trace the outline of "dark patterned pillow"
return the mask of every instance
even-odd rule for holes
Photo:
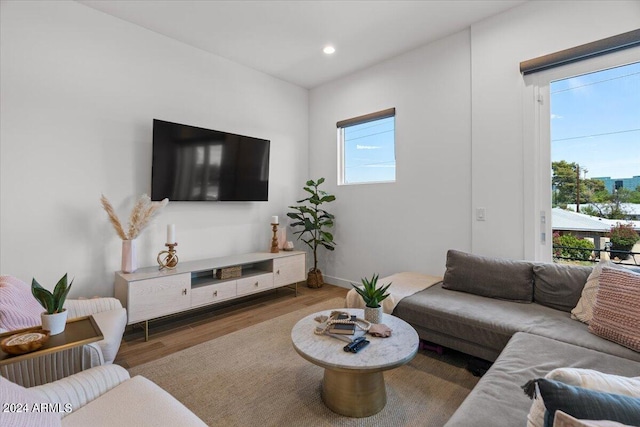
[[[596,420],[609,420],[636,426],[640,425],[640,398],[602,392],[569,385],[557,381],[545,379],[537,379],[537,385],[546,407],[545,422],[545,427],[552,427],[556,411],[561,411],[579,419]]]

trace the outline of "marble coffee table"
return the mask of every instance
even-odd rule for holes
[[[293,327],[291,335],[294,348],[305,359],[325,369],[322,387],[322,398],[327,407],[338,414],[354,417],[365,417],[373,415],[382,410],[386,403],[386,393],[383,372],[400,366],[410,361],[417,353],[419,342],[418,334],[408,323],[392,315],[383,314],[383,322],[393,330],[391,337],[385,338],[378,338],[367,335],[370,344],[358,353],[344,352],[343,347],[348,343],[330,336],[313,334],[317,323],[314,319],[320,315],[329,315],[331,310],[311,314],[301,320]],[[354,314],[363,318],[363,309],[336,309]]]

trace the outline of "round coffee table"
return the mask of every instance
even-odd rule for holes
[[[410,361],[417,353],[419,342],[418,334],[409,324],[392,315],[384,314],[382,322],[393,330],[391,336],[386,338],[378,338],[367,335],[370,344],[358,353],[345,352],[343,348],[347,342],[325,335],[314,335],[314,329],[318,323],[313,319],[320,315],[329,315],[332,310],[311,314],[301,320],[293,327],[291,335],[294,348],[305,359],[325,369],[322,387],[322,398],[327,407],[338,414],[354,417],[365,417],[373,415],[382,410],[386,403],[386,392],[383,371],[398,367]],[[336,309],[345,311],[363,318],[363,309]]]

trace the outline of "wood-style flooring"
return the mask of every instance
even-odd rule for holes
[[[292,289],[282,288],[237,300],[150,322],[149,341],[145,342],[143,328],[127,326],[115,363],[128,368],[158,359],[181,350],[270,319],[333,298],[346,296],[348,289],[327,284],[317,289],[308,288],[304,282],[298,285],[298,297]]]

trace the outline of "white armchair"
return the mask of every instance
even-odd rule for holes
[[[27,387],[31,387],[51,382],[92,367],[113,363],[119,349],[127,320],[126,310],[122,307],[120,301],[114,298],[93,298],[95,299],[67,300],[64,307],[69,311],[68,318],[72,318],[92,315],[102,332],[104,339],[97,342],[61,351],[6,365],[0,366],[0,375],[17,384]]]
[[[0,378],[0,401],[10,404],[45,404],[49,408],[55,409],[55,413],[32,412],[0,412],[0,425],[17,425],[29,427],[58,426],[70,427],[79,426],[105,427],[110,426],[160,427],[164,426],[199,427],[207,425],[181,403],[154,383],[141,376],[130,377],[125,369],[117,365],[96,367],[48,384],[27,389]]]

